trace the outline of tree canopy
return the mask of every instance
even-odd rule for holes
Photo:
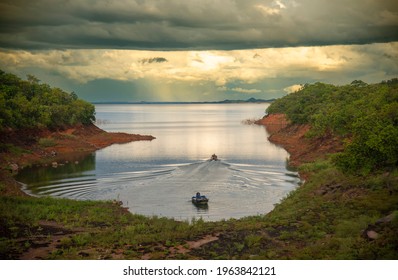
[[[39,79],[32,75],[27,75],[27,80],[23,80],[15,75],[0,70],[0,131],[6,128],[18,129],[29,128],[49,128],[53,129],[78,124],[91,124],[95,119],[95,107],[91,104],[78,98],[74,92],[68,93],[58,88],[53,88],[47,84],[40,84]]]
[[[293,124],[311,124],[310,137],[323,136],[329,133],[343,137],[346,141],[345,151],[334,156],[335,163],[343,170],[355,172],[368,173],[372,171],[389,169],[398,167],[398,79],[393,79],[376,84],[369,84],[356,80],[349,85],[339,86],[321,83],[309,84],[304,85],[302,89],[277,100],[267,108],[267,113],[285,113]]]

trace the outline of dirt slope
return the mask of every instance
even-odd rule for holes
[[[290,156],[290,165],[296,167],[303,163],[311,162],[319,158],[323,158],[328,154],[342,151],[343,145],[342,141],[340,138],[329,135],[325,136],[325,137],[311,138],[306,137],[306,133],[310,130],[310,125],[301,125],[291,124],[284,114],[271,114],[256,122],[257,124],[265,126],[270,135],[269,138],[270,142],[281,146],[289,152]]]

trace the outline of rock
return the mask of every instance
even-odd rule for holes
[[[324,195],[334,193],[339,190],[342,186],[341,184],[334,184],[332,185],[322,185],[319,189],[315,190],[315,193],[318,195]]]
[[[88,257],[91,255],[89,253],[82,251],[77,254],[80,256],[84,257]]]
[[[393,213],[392,213],[389,215],[384,217],[379,219],[379,220],[376,221],[376,224],[388,223],[392,222],[392,221],[394,218],[395,214]]]
[[[112,203],[120,206],[123,205],[123,202],[119,200],[113,200]]]
[[[374,240],[378,238],[379,236],[380,235],[376,232],[372,230],[368,231],[367,230],[366,234],[369,239]]]
[[[9,166],[12,172],[16,172],[20,169],[19,168],[18,164],[14,163],[10,163],[12,164],[9,164]]]

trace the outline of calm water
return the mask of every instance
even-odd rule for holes
[[[35,168],[21,172],[17,180],[26,184],[26,191],[31,194],[40,196],[47,195],[85,200],[119,199],[134,213],[172,217],[179,220],[189,220],[201,217],[206,220],[219,220],[268,213],[278,201],[298,185],[299,179],[295,172],[289,171],[285,167],[288,156],[286,151],[268,142],[266,130],[260,126],[242,124],[242,120],[262,117],[267,104],[248,104],[146,105],[96,105],[98,126],[107,131],[149,134],[157,138],[152,141],[135,142],[119,145],[114,145],[98,151],[84,158],[73,159],[64,165],[57,168]],[[208,206],[199,208],[191,204],[190,197],[199,191],[210,199]],[[213,153],[217,154],[220,160],[215,162],[208,160]]]

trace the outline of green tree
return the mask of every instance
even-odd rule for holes
[[[8,127],[16,129],[43,127],[55,128],[78,124],[78,123],[89,124],[95,120],[95,107],[91,104],[79,99],[76,93],[68,93],[58,88],[53,88],[46,84],[40,84],[40,80],[32,75],[27,75],[27,80],[22,80],[16,76],[0,70],[0,131]]]

